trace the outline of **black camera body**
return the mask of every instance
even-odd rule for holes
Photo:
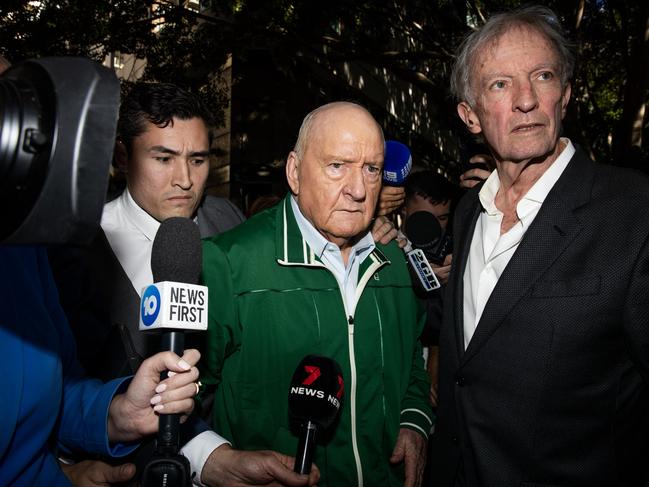
[[[0,243],[88,243],[97,231],[107,188],[116,130],[120,94],[119,83],[114,72],[87,58],[75,57],[54,57],[29,60],[15,65],[0,76],[0,205],[3,213],[0,219]]]

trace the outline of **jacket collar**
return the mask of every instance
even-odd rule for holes
[[[279,205],[276,215],[276,260],[280,265],[291,266],[302,266],[325,267],[303,237],[298,226],[297,222],[290,203],[291,194],[289,193]],[[374,269],[390,262],[383,253],[376,247],[361,264],[359,270],[359,278],[370,265]]]

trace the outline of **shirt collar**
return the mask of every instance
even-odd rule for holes
[[[148,240],[153,241],[160,225],[160,223],[137,204],[128,190],[128,188],[126,188],[120,197],[120,202],[123,207],[124,212],[128,219],[145,235]]]
[[[299,229],[304,239],[317,257],[321,259],[327,247],[334,244],[321,235],[313,225],[306,218],[300,210],[295,198],[291,195],[290,200],[294,215]],[[352,248],[352,253],[364,259],[375,247],[375,243],[369,230],[362,238],[358,240]]]
[[[559,139],[566,145],[557,158],[521,199],[519,206],[524,200],[538,204],[542,204],[552,188],[564,171],[575,152],[575,147],[567,137]],[[481,203],[487,214],[492,215],[500,213],[495,204],[495,198],[500,186],[500,182],[497,170],[494,170],[490,175],[481,189],[479,193],[479,198]]]

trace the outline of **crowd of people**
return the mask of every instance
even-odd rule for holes
[[[402,189],[381,185],[385,141],[382,128],[367,109],[351,101],[333,101],[306,114],[286,163],[287,195],[244,215],[232,202],[204,194],[209,168],[211,115],[198,96],[170,83],[138,83],[121,102],[114,154],[115,165],[127,186],[105,205],[97,236],[90,245],[43,248],[0,245],[2,301],[8,311],[0,324],[0,347],[5,357],[0,445],[0,483],[8,485],[101,485],[134,482],[152,453],[159,413],[184,413],[179,450],[188,459],[196,485],[446,486],[450,487],[571,486],[648,487],[649,404],[649,228],[649,178],[629,170],[596,164],[561,131],[571,92],[574,56],[558,18],[546,7],[530,6],[492,16],[459,46],[450,82],[461,121],[489,152],[471,157],[472,166],[456,185],[434,170],[412,172]],[[202,280],[209,292],[208,330],[183,357],[159,350],[158,338],[137,331],[142,290],[154,281],[150,264],[153,241],[162,221],[177,216],[194,219],[204,240]],[[336,360],[342,372],[340,417],[318,440],[310,474],[293,472],[298,439],[290,425],[287,397],[291,376],[303,357],[316,354]],[[451,244],[431,266],[442,287],[430,292],[417,291],[403,251],[408,219],[422,211],[432,216]],[[311,369],[307,387],[319,376]],[[395,229],[396,213],[405,225]]]

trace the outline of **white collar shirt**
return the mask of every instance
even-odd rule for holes
[[[463,287],[463,321],[464,345],[466,349],[476,329],[489,298],[502,274],[526,232],[534,220],[547,196],[567,166],[575,152],[575,148],[568,138],[562,138],[565,147],[559,156],[521,199],[516,206],[518,221],[504,235],[500,233],[503,214],[495,205],[495,199],[500,187],[500,182],[497,171],[493,171],[480,191],[479,198],[483,209],[478,218],[471,242],[467,264],[464,272]]]
[[[154,282],[150,264],[153,241],[160,223],[137,204],[126,188],[120,196],[105,205],[101,222],[101,226],[114,253],[137,293],[141,296],[143,289]]]
[[[294,197],[290,197],[291,203],[299,230],[309,246],[327,269],[333,274],[337,281],[341,290],[346,312],[348,317],[353,317],[359,296],[356,295],[360,263],[364,261],[375,248],[375,243],[369,230],[350,250],[347,266],[345,264],[339,247],[322,236],[312,224],[302,214]]]

